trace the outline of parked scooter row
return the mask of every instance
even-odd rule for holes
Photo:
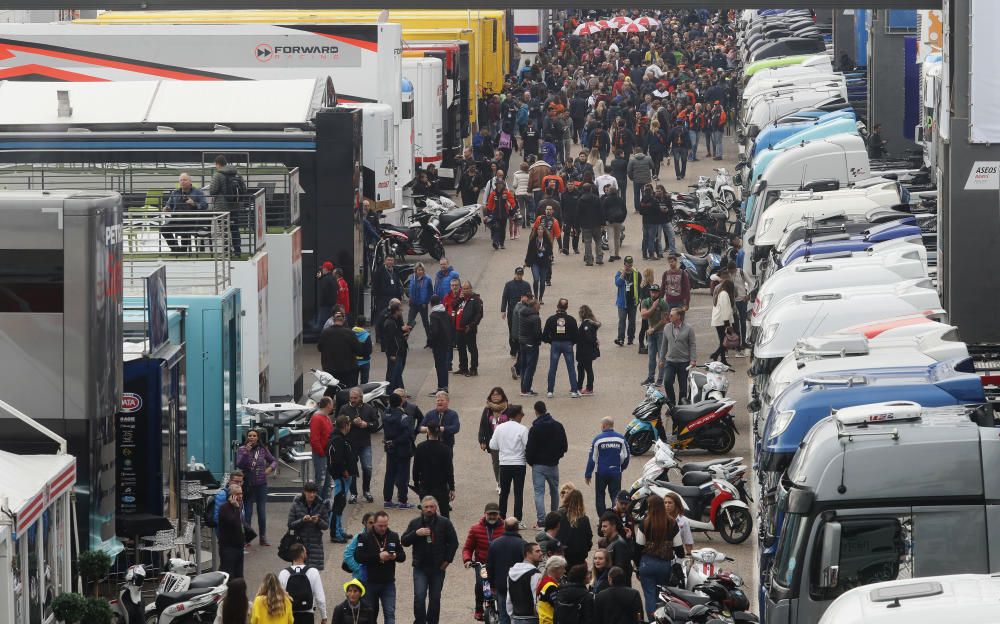
[[[157,589],[154,601],[144,605],[142,590],[146,577],[146,569],[142,564],[133,565],[127,570],[124,583],[117,599],[110,603],[119,624],[151,624],[210,623],[215,620],[217,611],[227,593],[228,574],[223,572],[212,572],[190,576],[195,567],[194,563],[180,559],[171,559]]]

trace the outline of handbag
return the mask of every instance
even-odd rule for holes
[[[733,326],[726,326],[723,342],[723,346],[728,350],[737,349],[740,345],[740,337]]]
[[[243,524],[244,544],[249,544],[258,537],[258,535],[249,524]]]
[[[304,542],[294,529],[289,529],[282,537],[279,543],[277,554],[283,560],[287,562],[293,561],[290,552],[291,547],[295,544],[301,544]]]

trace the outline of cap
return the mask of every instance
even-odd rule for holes
[[[350,586],[356,586],[361,591],[361,595],[364,596],[366,592],[365,588],[362,582],[357,579],[353,578],[344,583],[343,587],[345,594]]]
[[[518,274],[523,274],[524,272],[524,267],[522,266],[517,266],[514,270],[515,273]]]
[[[654,282],[655,283],[650,284],[649,289],[652,291],[658,291],[660,290],[660,286],[659,284]]]
[[[676,252],[671,252],[668,254],[668,258],[670,258],[679,259],[681,255]]]
[[[322,270],[332,271],[334,268],[334,264],[329,261],[325,261],[321,266]]]
[[[634,261],[633,257],[629,255],[624,257],[624,263],[628,264],[632,264],[635,262]]]
[[[630,496],[627,490],[620,490],[616,496],[616,501],[626,502],[626,501],[630,500]]]
[[[497,502],[488,502],[485,506],[484,513],[500,513],[500,508]]]
[[[411,398],[411,395],[403,388],[397,388],[394,392],[394,394],[404,398]]]

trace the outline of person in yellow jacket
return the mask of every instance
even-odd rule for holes
[[[536,589],[536,599],[538,619],[538,624],[554,624],[555,599],[559,589],[559,580],[564,576],[567,565],[566,560],[560,556],[553,556],[546,559],[544,573]]]
[[[294,619],[291,600],[281,585],[276,575],[269,572],[264,578],[252,605],[250,624],[294,624]]]

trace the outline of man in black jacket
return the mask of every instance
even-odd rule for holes
[[[497,595],[498,610],[502,613],[506,614],[507,590],[507,582],[510,569],[516,564],[523,561],[526,543],[519,533],[518,518],[507,518],[505,521],[504,532],[489,545],[486,565],[488,578],[492,588]],[[509,617],[505,618],[501,615],[501,622],[509,622]]]
[[[561,225],[562,239],[560,243],[561,252],[565,255],[569,255],[570,243],[575,254],[579,254],[579,240],[580,236],[579,223],[579,207],[580,189],[578,184],[573,183],[568,185],[559,202],[561,210]],[[551,286],[551,278],[546,284]]]
[[[382,324],[391,300],[403,298],[403,282],[394,266],[395,258],[389,254],[384,261],[384,265],[373,272],[371,293],[372,297],[372,320],[376,333],[376,340],[381,342],[381,334]]]
[[[539,302],[530,295],[527,302],[521,309],[518,325],[519,356],[520,366],[520,382],[521,390],[520,395],[523,397],[538,396],[532,387],[534,374],[537,366],[542,332],[539,311]]]
[[[389,515],[381,510],[374,513],[374,526],[369,530],[359,535],[354,555],[356,561],[364,566],[367,574],[365,599],[371,606],[374,612],[374,622],[378,617],[380,601],[385,620],[390,622],[395,621],[396,595],[395,578],[396,564],[405,562],[406,554],[398,534],[389,529]]]
[[[463,280],[462,287],[462,298],[458,304],[456,315],[456,341],[459,352],[459,368],[458,373],[467,376],[478,376],[479,351],[478,353],[477,336],[478,326],[483,317],[483,308],[482,301],[478,293],[473,292],[471,282]]]
[[[610,559],[610,565],[620,567],[625,573],[624,585],[631,586],[631,581],[633,566],[633,551],[629,541],[619,533],[620,519],[617,513],[612,510],[608,510],[600,517],[600,532],[602,536],[597,546],[605,548],[608,552]]]
[[[558,301],[556,313],[547,319],[542,333],[542,340],[550,345],[550,362],[548,377],[547,398],[553,398],[556,375],[560,359],[565,359],[568,370],[571,398],[580,398],[574,356],[574,347],[577,341],[578,326],[576,320],[567,313],[568,307],[568,300],[563,298]]]
[[[413,610],[415,623],[438,624],[440,615],[440,601],[447,568],[453,560],[459,545],[456,531],[449,519],[438,514],[438,501],[432,496],[425,496],[421,502],[421,515],[410,522],[401,539],[402,545],[412,547],[414,601]]]
[[[337,296],[339,288],[337,278],[334,274],[334,266],[332,262],[326,261],[321,266],[320,271],[317,272],[317,310],[314,325],[316,329],[321,331],[333,307],[337,302]]]
[[[601,201],[601,206],[605,221],[608,225],[608,236],[612,251],[609,260],[614,261],[622,259],[619,254],[625,220],[627,216],[627,209],[624,201],[616,188],[608,184],[603,190],[604,194]]]
[[[578,201],[578,220],[584,243],[584,261],[587,266],[593,266],[594,260],[594,251],[592,247],[596,246],[596,261],[598,265],[603,265],[603,250],[601,244],[601,230],[604,224],[604,217],[600,200],[595,191],[593,184],[588,183],[583,185],[581,194]]]
[[[641,598],[638,591],[626,586],[624,571],[619,567],[612,567],[608,575],[610,587],[598,593],[595,599],[594,611],[595,621],[604,624],[640,624],[645,621],[643,615]]]
[[[408,337],[411,327],[403,322],[402,305],[398,300],[390,300],[388,313],[383,321],[381,334],[383,351],[385,352],[387,362],[386,375],[386,380],[389,384],[389,392],[393,391],[397,388],[404,387],[403,376],[408,350]]]
[[[348,417],[343,414],[336,418],[334,431],[331,437],[327,451],[328,471],[334,483],[333,495],[332,518],[330,522],[330,529],[331,541],[335,543],[347,543],[353,536],[344,531],[342,516],[346,504],[348,491],[352,482],[357,475],[357,460],[354,452],[347,437],[351,428],[351,423]]]
[[[364,355],[364,348],[351,328],[346,325],[346,318],[343,312],[336,312],[333,318],[333,324],[323,329],[316,347],[321,352],[321,365],[324,371],[332,375],[345,385],[349,387],[357,385],[359,370],[356,356]],[[335,392],[331,389],[327,391],[328,396],[334,396]]]
[[[430,300],[431,310],[429,318],[428,343],[431,347],[433,355],[438,388],[429,395],[434,397],[438,391],[448,391],[448,380],[449,358],[452,348],[454,332],[454,325],[446,307],[442,304],[439,296],[435,293]]]
[[[538,400],[534,405],[535,419],[529,430],[525,453],[526,463],[532,467],[532,480],[536,513],[536,527],[542,527],[547,512],[545,504],[545,484],[549,485],[550,503],[549,511],[556,511],[558,507],[559,472],[558,463],[568,450],[567,438],[564,427],[549,414],[544,402]]]
[[[608,167],[607,172],[614,177],[618,183],[619,196],[623,198],[627,197],[627,187],[628,181],[627,170],[628,160],[623,150],[616,150],[614,157]],[[638,212],[638,205],[634,208]]]
[[[440,440],[440,426],[433,422],[427,425],[427,440],[417,445],[414,455],[412,469],[413,482],[420,497],[433,496],[437,501],[435,508],[440,510],[441,515],[447,518],[450,514],[450,501],[454,499],[455,489],[453,458],[453,450]]]
[[[363,487],[362,491],[367,502],[374,502],[370,490],[372,471],[372,452],[371,439],[372,433],[378,424],[378,417],[373,407],[363,402],[363,393],[360,387],[352,387],[349,391],[349,398],[348,403],[342,406],[338,412],[338,416],[347,416],[351,422],[351,428],[347,438],[356,459],[354,467],[355,472],[357,459],[361,462]],[[350,485],[350,494],[349,503],[353,504],[357,502],[357,482],[353,480]]]
[[[512,357],[517,355],[518,348],[517,337],[513,334],[512,329],[514,318],[513,310],[516,305],[524,294],[529,294],[532,292],[531,285],[524,280],[524,267],[519,265],[514,269],[514,277],[505,284],[501,298],[500,306],[501,318],[506,320],[508,325],[508,329],[510,353]]]

